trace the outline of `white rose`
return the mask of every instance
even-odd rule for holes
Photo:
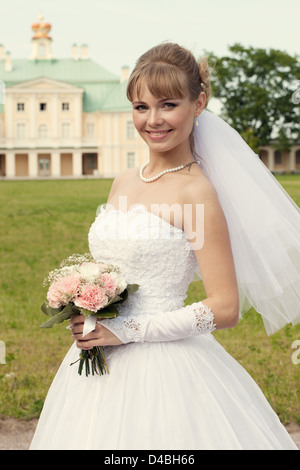
[[[97,264],[93,263],[85,263],[79,267],[78,271],[81,277],[87,281],[85,282],[90,282],[92,283],[99,278],[101,271],[100,267]]]
[[[113,272],[110,272],[110,276],[112,276],[115,280],[117,284],[118,288],[118,292],[119,294],[123,292],[126,288],[127,287],[127,283],[125,280],[119,273],[115,272],[111,271]]]

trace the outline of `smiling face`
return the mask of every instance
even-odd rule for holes
[[[132,102],[133,108],[133,119],[135,127],[143,139],[149,147],[150,153],[165,153],[179,151],[183,155],[190,151],[190,135],[192,131],[194,118],[199,114],[203,108],[205,103],[205,96],[199,96],[198,100],[192,101],[187,97],[180,98],[170,97],[156,97],[151,93],[146,85],[142,85],[138,94],[134,93]]]

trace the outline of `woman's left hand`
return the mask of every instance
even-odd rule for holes
[[[96,346],[111,346],[123,344],[117,337],[101,324],[97,323],[95,327],[95,330],[88,334],[82,339],[85,317],[82,315],[75,315],[71,317],[69,322],[70,330],[73,337],[76,341],[76,345],[79,349],[86,350],[91,349]]]

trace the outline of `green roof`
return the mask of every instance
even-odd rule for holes
[[[109,111],[113,112],[122,111],[127,111],[132,109],[132,106],[128,99],[127,100],[126,92],[128,80],[127,80],[112,88],[111,92],[103,103],[101,109],[103,111]]]
[[[0,79],[4,82],[7,87],[39,78],[47,78],[64,82],[80,87],[84,89],[83,102],[83,112],[106,111],[131,111],[131,106],[126,96],[126,84],[120,82],[119,77],[104,68],[90,59],[83,60],[65,59],[39,60],[34,60],[14,59],[12,62],[12,70],[9,72],[5,71],[4,60],[0,60]],[[0,111],[4,107],[0,105]]]

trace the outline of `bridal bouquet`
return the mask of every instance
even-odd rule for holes
[[[87,318],[116,318],[119,314],[117,306],[126,300],[129,292],[134,292],[140,287],[136,284],[127,284],[117,266],[97,262],[88,254],[80,255],[74,254],[62,262],[59,268],[50,272],[43,284],[49,286],[47,294],[47,301],[42,304],[41,309],[50,319],[41,325],[42,328],[49,328],[70,318],[74,315],[83,315]],[[94,347],[89,350],[82,350],[78,359],[79,363],[78,372],[80,376],[84,365],[87,376],[96,373],[102,375],[109,372],[102,347]]]

